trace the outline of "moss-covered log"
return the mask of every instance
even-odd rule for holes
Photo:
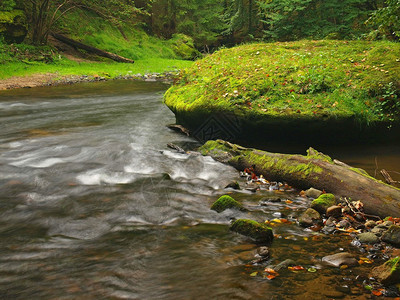
[[[254,166],[256,173],[261,174],[267,179],[275,181],[284,181],[296,187],[304,189],[312,187],[329,192],[341,197],[347,197],[353,200],[361,200],[364,204],[365,213],[384,217],[389,215],[397,217],[400,217],[400,189],[388,185],[368,175],[366,171],[346,165],[327,156],[311,148],[307,152],[307,156],[274,153],[242,147],[222,140],[216,141],[209,141],[198,150],[204,155],[209,155],[217,160],[231,165],[240,170]]]

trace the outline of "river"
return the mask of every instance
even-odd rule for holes
[[[319,263],[322,256],[346,250],[362,255],[351,243],[352,237],[345,234],[328,236],[296,226],[295,219],[307,206],[306,200],[298,196],[298,191],[288,192],[263,191],[253,194],[247,191],[234,192],[223,188],[234,179],[244,183],[234,169],[193,153],[180,154],[166,147],[168,142],[192,150],[198,142],[164,127],[175,122],[174,116],[162,103],[162,95],[168,85],[155,82],[111,81],[46,88],[23,89],[0,92],[0,299],[281,299],[294,299],[336,297],[359,299],[371,293],[363,287],[366,273],[371,266],[361,266],[342,270],[324,267]],[[261,221],[284,217],[293,224],[275,224],[276,239],[271,246],[271,265],[290,258],[313,272],[284,272],[274,280],[267,280],[263,274],[264,266],[250,265],[258,247],[249,240],[227,230],[232,217],[252,218]],[[400,171],[399,146],[337,149],[329,154],[372,172],[378,167]],[[228,192],[245,204],[251,211],[238,213],[230,211],[218,214],[208,208],[221,195]],[[278,197],[283,201],[270,203],[266,200]]]

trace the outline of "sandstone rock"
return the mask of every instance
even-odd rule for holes
[[[396,257],[384,263],[383,265],[376,267],[371,271],[370,276],[374,278],[380,282],[385,285],[390,285],[400,283],[400,264],[399,266],[400,257]]]
[[[305,194],[307,197],[316,199],[317,198],[322,194],[322,191],[321,191],[317,189],[311,188],[307,190],[306,189]]]
[[[315,210],[311,208],[308,208],[299,218],[298,220],[300,225],[304,227],[308,227],[321,222],[321,217],[319,213]]]
[[[340,206],[333,206],[329,207],[326,211],[326,216],[329,217],[340,217],[342,214],[342,207]]]
[[[382,240],[385,242],[389,243],[397,247],[400,247],[400,226],[394,225],[393,225],[389,227],[389,228],[382,236]]]
[[[339,253],[323,257],[321,261],[330,266],[336,267],[340,267],[342,265],[354,266],[358,265],[358,261],[356,258],[356,256],[350,253],[346,252],[342,252],[340,253]]]
[[[361,233],[357,235],[357,237],[361,243],[375,244],[375,243],[379,242],[379,237],[373,233],[371,232],[364,232],[366,233]]]

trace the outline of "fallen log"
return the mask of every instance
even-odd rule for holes
[[[230,164],[238,170],[253,167],[257,174],[261,174],[267,179],[271,181],[281,181],[286,182],[295,187],[305,189],[312,187],[334,194],[337,196],[351,198],[352,201],[360,200],[364,205],[364,209],[365,213],[382,217],[391,216],[396,217],[400,217],[400,189],[386,184],[368,175],[366,171],[358,168],[354,168],[331,158],[311,148],[307,152],[307,156],[273,153],[244,147],[220,140],[215,141],[209,141],[198,149],[204,155],[208,155],[221,162]]]
[[[52,36],[56,39],[64,43],[77,48],[82,49],[100,56],[104,57],[109,58],[115,61],[125,63],[134,63],[134,60],[129,59],[100,49],[87,45],[72,39],[60,34],[55,33],[51,33]]]

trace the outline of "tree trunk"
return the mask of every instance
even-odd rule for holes
[[[69,38],[63,35],[55,33],[51,33],[52,36],[58,40],[72,46],[82,49],[100,56],[106,57],[118,62],[127,63],[134,63],[134,60],[129,59],[100,49],[84,44],[75,40]]]
[[[272,153],[254,149],[246,148],[220,140],[215,141],[209,141],[198,150],[204,155],[209,155],[219,161],[230,164],[239,170],[243,170],[252,166],[257,174],[261,174],[269,180],[286,182],[295,187],[304,189],[312,187],[332,193],[337,196],[351,198],[352,201],[360,200],[364,205],[365,213],[382,217],[391,216],[396,217],[400,217],[400,189],[394,187],[386,184],[368,175],[364,170],[351,167],[337,160],[333,160],[329,157],[310,148],[307,156]]]

